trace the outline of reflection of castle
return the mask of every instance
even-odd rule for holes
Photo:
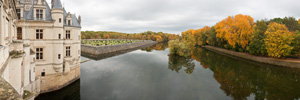
[[[65,9],[63,8],[60,0],[51,0],[51,9],[45,0],[0,0],[0,4],[1,8],[0,13],[0,53],[0,73],[1,77],[11,84],[19,94],[23,95],[24,90],[26,90],[37,94],[40,92],[47,92],[59,89],[75,80],[79,78],[80,74],[80,43],[81,19],[79,15],[78,19],[74,14],[67,13]]]

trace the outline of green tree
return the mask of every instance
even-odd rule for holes
[[[297,30],[294,35],[293,37],[295,38],[292,43],[292,47],[294,47],[293,51],[292,52],[293,55],[300,56],[300,32]]]
[[[268,27],[267,28],[267,24],[266,21],[262,20],[256,22],[256,26],[254,32],[251,36],[250,40],[249,47],[247,48],[250,54],[259,55],[265,55],[267,53],[266,48],[266,46],[264,42],[265,34],[264,34],[266,31]]]
[[[300,26],[297,21],[294,17],[285,17],[283,20],[283,25],[284,23],[289,30],[290,31],[294,31],[299,30]]]
[[[274,18],[270,20],[269,23],[274,22],[281,24],[283,24],[283,19],[281,18]]]
[[[207,36],[208,44],[212,46],[216,46],[217,44],[216,31],[214,26],[212,27],[211,27],[210,31],[208,33],[208,38]]]

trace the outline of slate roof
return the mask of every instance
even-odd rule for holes
[[[24,6],[23,14],[25,15],[23,15],[25,20],[34,20],[34,0],[31,0],[31,5],[32,5],[29,11],[25,11],[25,4],[24,4],[23,8]],[[63,9],[64,13],[64,15],[62,16],[64,16],[63,20],[64,26],[67,26],[66,22],[66,18],[68,13],[67,12],[62,6],[61,0],[53,0],[52,10],[53,9]],[[45,9],[46,7],[45,12],[45,18],[46,16],[45,20],[48,21],[53,21],[54,19],[52,17],[51,13],[51,9],[47,2],[46,1],[46,0],[45,1],[46,4],[45,7],[46,5]],[[79,21],[75,15],[76,14],[71,14],[72,22],[72,26],[77,27],[81,27],[81,23],[80,25]],[[26,0],[22,0],[24,1]]]
[[[53,2],[52,9],[55,8],[63,9],[62,5],[61,0],[54,0]]]

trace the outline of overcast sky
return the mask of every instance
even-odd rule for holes
[[[62,0],[67,11],[69,11],[72,13],[76,13],[77,16],[81,14],[82,20],[82,31],[88,30],[99,31],[112,31],[132,33],[137,33],[147,31],[163,32],[174,33],[178,34],[185,30],[192,29],[197,29],[207,25],[212,26],[223,19],[229,16],[233,16],[237,14],[243,14],[250,15],[255,19],[253,20],[266,19],[264,18],[270,19],[275,17],[279,17],[292,16],[296,18],[300,18],[300,13],[299,8],[300,0]],[[46,0],[50,3],[51,0]]]

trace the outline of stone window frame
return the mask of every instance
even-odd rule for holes
[[[22,40],[23,39],[22,34],[22,27],[17,27],[17,38],[18,40]]]
[[[68,26],[71,26],[71,20],[68,20]]]
[[[66,46],[66,57],[71,57],[71,46]]]
[[[16,11],[18,19],[21,19],[21,9],[16,9]]]
[[[61,59],[61,54],[58,54],[58,59]]]
[[[43,14],[44,16],[43,11],[45,10],[41,9],[36,9],[36,20],[43,20]]]
[[[43,29],[36,29],[36,39],[43,39]]]
[[[70,30],[66,30],[66,39],[71,39],[71,35],[70,37],[71,31]]]
[[[44,58],[43,53],[44,55],[44,48],[36,48],[36,60],[43,60]]]

